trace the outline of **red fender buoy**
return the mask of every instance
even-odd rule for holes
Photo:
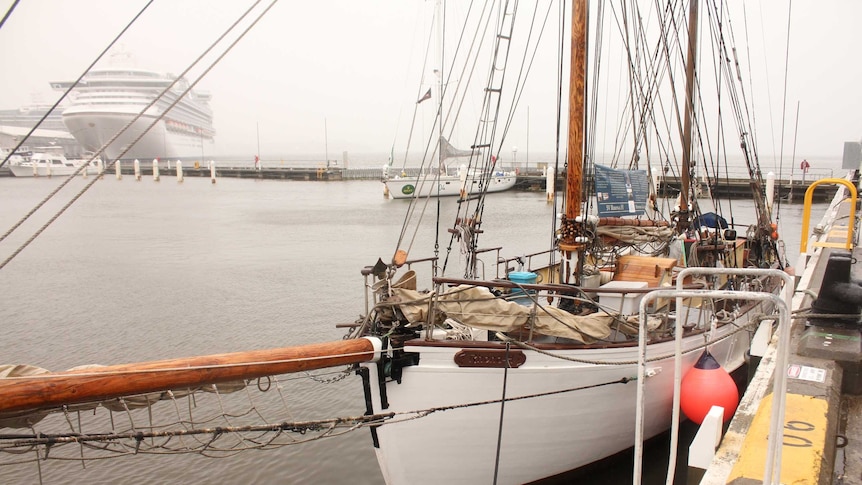
[[[683,378],[681,384],[680,405],[683,412],[690,420],[698,424],[702,423],[712,406],[716,405],[724,408],[724,422],[730,420],[734,413],[739,401],[739,394],[736,384],[728,372],[724,369],[720,365],[708,351],[704,351],[693,368],[689,370]]]

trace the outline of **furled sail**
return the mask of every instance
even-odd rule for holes
[[[539,306],[534,313],[532,307],[498,298],[486,288],[462,285],[452,288],[437,296],[435,309],[460,323],[481,329],[500,332],[510,332],[531,326],[534,332],[544,335],[570,339],[578,342],[589,343],[608,338],[611,332],[611,326],[615,320],[612,315],[602,312],[585,315],[575,315],[552,306]],[[402,288],[393,288],[393,301],[398,303],[398,307],[406,319],[413,324],[427,321],[430,294]],[[650,328],[656,328],[658,321],[650,321]]]
[[[441,136],[439,141],[440,147],[441,161],[445,160],[449,158],[462,157],[467,157],[476,154],[477,152],[473,150],[468,150],[458,149],[451,145],[446,138]]]

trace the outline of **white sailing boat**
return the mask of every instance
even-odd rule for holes
[[[414,106],[417,112],[424,101],[432,99],[436,100],[436,114],[434,122],[436,136],[426,146],[422,164],[417,174],[409,176],[404,169],[395,174],[392,168],[394,154],[383,170],[384,195],[396,199],[456,196],[464,198],[481,194],[507,191],[517,184],[518,174],[516,170],[505,170],[497,164],[499,153],[490,152],[490,145],[475,145],[466,150],[453,147],[443,132],[448,129],[451,134],[456,118],[443,117],[442,112],[464,102],[465,93],[457,88],[458,82],[444,82],[444,77],[455,68],[455,58],[447,66],[443,58],[444,44],[443,36],[444,24],[443,1],[437,0],[435,4],[434,26],[436,30],[437,65],[433,69],[435,85],[427,90]],[[466,161],[454,168],[447,162],[453,158]],[[475,53],[465,54],[465,63],[475,60]],[[494,125],[489,114],[485,113],[487,126]],[[407,154],[412,149],[408,140]],[[414,111],[414,125],[418,117]],[[404,164],[408,161],[405,153]]]
[[[440,163],[436,169],[424,171],[413,177],[408,176],[404,173],[399,175],[389,176],[388,167],[384,169],[383,183],[386,187],[385,193],[395,199],[452,196],[466,197],[486,193],[501,192],[513,188],[517,181],[517,173],[513,171],[493,170],[482,170],[464,165],[460,165],[456,173],[450,173],[446,168],[446,160],[458,157],[471,157],[475,155],[473,151],[456,149],[442,136],[439,141]]]
[[[643,374],[643,437],[652,437],[672,426],[674,332],[677,322],[683,327],[683,371],[691,369],[705,349],[729,372],[742,367],[755,325],[774,310],[766,303],[706,297],[677,300],[648,300],[649,319],[635,317],[644,293],[676,283],[731,290],[781,291],[779,278],[733,276],[687,280],[678,277],[680,267],[783,268],[764,195],[743,98],[729,93],[739,88],[732,75],[721,99],[735,106],[733,122],[749,171],[758,211],[742,236],[730,225],[723,225],[690,196],[689,177],[695,156],[704,166],[712,154],[705,135],[705,82],[695,83],[694,60],[699,2],[669,3],[660,9],[658,26],[627,24],[622,36],[639,41],[626,46],[630,98],[622,107],[621,143],[609,159],[599,163],[592,131],[601,76],[592,77],[595,89],[587,89],[587,50],[598,60],[603,48],[620,46],[587,37],[587,31],[608,35],[606,9],[624,9],[627,18],[647,18],[635,5],[599,4],[588,24],[586,0],[574,0],[571,18],[571,50],[570,64],[566,194],[559,226],[536,254],[502,257],[500,248],[479,247],[488,183],[472,197],[459,197],[457,214],[449,229],[450,249],[461,250],[463,266],[452,270],[449,256],[413,257],[406,229],[389,259],[363,269],[368,306],[343,341],[296,347],[86,369],[27,377],[0,379],[0,426],[31,426],[48,412],[108,404],[132,417],[130,395],[138,407],[230,384],[232,389],[268,391],[267,376],[350,364],[362,378],[366,415],[314,423],[281,423],[208,429],[209,421],[189,422],[177,412],[176,428],[134,427],[128,432],[84,436],[74,428],[72,433],[24,436],[24,451],[72,443],[120,441],[124,449],[165,446],[174,437],[209,434],[212,440],[188,440],[187,452],[202,453],[224,433],[259,433],[228,448],[268,448],[275,440],[260,439],[261,433],[303,433],[340,426],[369,427],[382,474],[390,484],[455,483],[527,483],[575,469],[635,445],[637,376]],[[481,154],[483,170],[505,143],[505,130],[495,131],[505,92],[521,93],[521,77],[510,92],[502,74],[518,22],[515,4],[485,4],[478,23],[495,26],[491,50],[494,55],[483,90],[483,111],[471,150]],[[650,181],[650,161],[677,161],[683,185],[672,213],[659,201],[667,200]],[[455,123],[441,111],[427,146],[437,148]],[[721,41],[717,56],[720,73],[740,72],[731,62],[730,46]],[[416,195],[407,211],[405,230],[424,201]],[[672,84],[680,63],[686,67],[685,90]],[[647,345],[646,369],[638,369],[639,340]],[[711,34],[724,40],[722,23],[709,25]],[[595,185],[584,184],[584,174],[592,175]],[[447,276],[447,271],[463,271],[458,278]]]
[[[705,348],[728,372],[742,367],[758,317],[773,312],[770,304],[711,299],[650,302],[648,322],[633,319],[644,291],[676,284],[679,271],[686,266],[783,268],[766,211],[760,207],[745,237],[700,207],[708,204],[693,197],[688,179],[694,159],[708,160],[711,154],[704,138],[705,82],[697,83],[694,69],[698,23],[698,3],[666,5],[658,26],[636,26],[629,36],[639,41],[625,44],[629,58],[630,96],[619,121],[604,120],[631,138],[614,149],[616,155],[629,154],[627,168],[599,165],[589,133],[597,99],[589,99],[586,65],[588,46],[609,43],[607,39],[587,39],[587,32],[607,33],[605,9],[621,17],[644,18],[636,7],[599,5],[587,29],[587,1],[575,0],[572,8],[567,187],[564,212],[550,251],[532,254],[530,259],[497,257],[496,265],[481,266],[484,250],[478,246],[484,200],[463,203],[449,232],[465,254],[464,278],[443,278],[448,258],[433,259],[425,275],[433,278],[428,286],[417,286],[417,273],[424,259],[411,260],[407,250],[413,242],[400,243],[391,263],[368,269],[380,279],[372,286],[376,304],[354,332],[353,337],[384,335],[382,361],[361,364],[369,416],[398,415],[400,422],[372,429],[375,451],[388,484],[455,483],[527,483],[581,467],[635,446],[639,336],[647,340],[643,437],[655,436],[671,427],[673,406],[673,326],[680,318],[685,332],[682,342],[684,373],[693,367]],[[651,167],[639,158],[678,161],[683,182],[677,206],[663,216],[655,183],[649,184]],[[745,99],[729,93],[737,108],[736,129],[751,178],[755,201],[762,207],[763,188],[747,121],[739,106]],[[705,287],[779,292],[781,281],[733,277],[700,281]],[[495,52],[507,52],[516,10],[505,4],[498,13]],[[683,88],[673,85],[673,64],[681,64],[688,75]],[[484,92],[498,94],[506,88],[492,74]],[[661,101],[676,106],[670,115],[658,112]],[[503,141],[495,140],[482,145],[498,150]],[[719,26],[712,25],[712,38],[723,37]],[[584,187],[584,173],[592,176],[594,186]],[[735,71],[728,65],[719,65],[719,74]],[[716,56],[726,62],[731,58],[725,49]],[[646,40],[649,33],[657,35],[653,46]],[[492,105],[498,98],[490,94],[485,100]],[[500,279],[483,279],[485,271]],[[671,133],[656,141],[662,129]],[[602,55],[598,47],[589,56]]]

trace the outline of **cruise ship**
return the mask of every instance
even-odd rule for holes
[[[116,135],[176,78],[170,74],[130,67],[115,66],[91,70],[73,90],[73,100],[63,112],[62,118],[66,127],[85,150],[96,152]],[[180,78],[176,84],[127,130],[104,150],[104,155],[111,159],[201,159],[212,154],[215,131],[212,124],[213,119],[209,93],[190,91],[138,141],[134,142],[190,85],[185,78]],[[67,90],[72,82],[52,82],[51,86],[56,90]]]
[[[45,118],[39,126],[40,129],[52,130],[65,132],[66,128],[62,120],[62,114],[63,106],[51,111],[51,104],[39,103],[34,104],[23,106],[13,109],[0,109],[0,126],[4,126],[25,128],[29,129],[36,125],[43,117]]]

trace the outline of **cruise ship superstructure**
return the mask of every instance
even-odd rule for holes
[[[91,70],[74,89],[74,101],[63,111],[63,121],[69,131],[86,150],[96,152],[116,135],[175,79],[172,75],[138,68],[116,66]],[[215,131],[212,124],[212,111],[209,105],[210,97],[208,93],[190,91],[138,141],[134,142],[189,86],[188,81],[182,78],[127,130],[105,149],[104,154],[111,159],[147,159],[160,158],[201,159],[212,154]],[[52,82],[52,88],[59,90],[66,90],[72,82]]]

